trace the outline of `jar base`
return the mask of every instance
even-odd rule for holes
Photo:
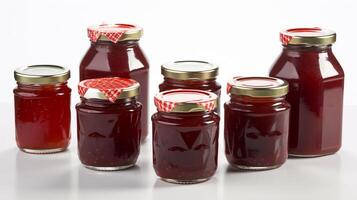
[[[208,178],[199,179],[191,180],[183,180],[173,179],[161,178],[161,180],[162,180],[169,183],[178,184],[195,184],[204,182],[210,179]]]
[[[20,148],[20,150],[26,153],[35,154],[50,154],[62,152],[66,150],[67,148],[65,147],[63,148],[47,149],[34,149]]]
[[[234,164],[234,165],[231,164],[234,168],[242,170],[251,170],[255,171],[268,170],[275,169],[281,166],[282,165],[266,166],[252,166],[238,165]]]
[[[124,170],[132,167],[136,164],[132,164],[128,165],[122,166],[104,167],[92,166],[88,165],[84,165],[84,167],[85,167],[92,170],[99,171],[115,171]]]
[[[336,154],[334,153],[318,154],[312,155],[306,155],[294,154],[290,154],[289,152],[288,156],[294,158],[310,158],[321,157]]]

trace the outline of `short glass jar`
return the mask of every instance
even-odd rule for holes
[[[16,69],[14,75],[17,82],[17,86],[14,90],[15,120],[15,125],[17,146],[23,151],[29,153],[35,153],[40,154],[60,152],[66,150],[70,141],[70,123],[71,119],[70,108],[70,100],[71,90],[67,85],[67,81],[70,77],[70,71],[64,67],[53,65],[34,65]]]
[[[164,81],[159,85],[160,92],[173,89],[194,89],[207,91],[215,93],[218,97],[218,103],[215,110],[219,115],[220,104],[221,86],[216,80],[218,73],[219,69],[217,65],[209,63],[204,61],[199,61],[187,60],[185,61],[177,61],[169,63],[163,64],[161,67],[161,72],[164,77]]]
[[[289,118],[290,104],[284,99],[288,91],[288,83],[279,79],[267,77],[237,77],[229,82],[227,88],[227,92],[232,98],[224,104],[225,114],[224,136],[225,142],[225,152],[227,160],[232,166],[240,169],[257,170],[271,169],[279,167],[285,162],[288,157],[288,144]]]
[[[287,100],[291,105],[290,129],[289,138],[289,155],[296,157],[312,157],[328,155],[335,153],[341,148],[342,136],[342,132],[344,81],[345,76],[344,71],[331,49],[336,40],[336,34],[334,31],[320,28],[292,28],[280,32],[280,38],[283,46],[282,51],[278,58],[273,65],[269,75],[275,77],[285,80],[289,83],[289,93],[287,96]]]
[[[155,96],[155,104],[159,111],[152,116],[153,130],[153,161],[155,172],[163,180],[168,182],[185,184],[202,182],[208,180],[215,172],[217,168],[219,125],[220,118],[214,111],[217,104],[217,96],[213,93],[205,91],[188,89],[177,89],[162,92]]]
[[[90,169],[106,171],[121,170],[134,166],[139,155],[140,149],[141,126],[140,125],[142,105],[136,100],[139,93],[139,83],[131,79],[114,77],[108,78],[90,79],[80,82],[78,87],[81,98],[81,102],[76,105],[77,115],[77,124],[78,152],[80,160],[84,166]]]

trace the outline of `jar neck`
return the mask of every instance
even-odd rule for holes
[[[88,106],[93,107],[110,107],[115,106],[115,107],[119,106],[123,106],[130,105],[137,102],[137,98],[135,97],[122,99],[118,99],[114,102],[110,102],[109,100],[97,99],[89,99],[82,97],[81,98],[81,103],[82,103]]]
[[[195,85],[210,84],[215,82],[216,80],[216,78],[204,80],[180,80],[164,77],[165,84],[166,83],[176,85],[183,84],[188,85],[186,84]]]
[[[99,40],[95,42],[91,42],[91,47],[95,48],[98,50],[106,49],[108,50],[125,49],[139,45],[138,44],[138,40],[134,40],[120,41],[116,43],[114,43],[110,41],[105,41]]]
[[[297,45],[283,45],[283,51],[286,52],[298,52],[302,53],[307,52],[316,52],[316,53],[331,52],[332,50],[332,45],[327,45],[315,46]]]
[[[157,112],[161,115],[171,117],[169,116],[176,117],[185,117],[189,116],[191,117],[200,116],[209,115],[213,114],[214,111],[208,111],[192,112],[167,112],[159,111]]]
[[[272,104],[277,102],[281,102],[281,101],[285,100],[285,96],[279,97],[268,97],[260,98],[245,96],[230,95],[231,97],[231,102],[235,103],[246,104],[252,103],[255,104],[264,104],[268,103],[268,104],[272,103]]]
[[[58,83],[40,84],[25,84],[17,82],[17,85],[19,89],[34,90],[55,90],[64,88],[68,88],[67,83],[67,82]]]

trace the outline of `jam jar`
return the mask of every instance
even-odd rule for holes
[[[140,149],[141,128],[140,127],[142,105],[136,100],[139,93],[139,83],[134,80],[130,79],[115,77],[108,78],[88,79],[80,82],[78,86],[78,90],[81,97],[81,102],[76,105],[77,115],[77,124],[78,152],[80,160],[84,166],[90,169],[106,171],[121,170],[134,166],[139,155]]]
[[[16,139],[17,145],[22,151],[29,153],[35,153],[39,154],[60,152],[66,150],[70,141],[70,100],[71,90],[67,85],[67,81],[70,77],[70,71],[64,67],[53,65],[34,65],[19,68],[14,71],[15,80],[17,81],[17,86],[14,90],[15,120]]]
[[[140,27],[128,24],[103,24],[96,26],[92,26],[88,28],[88,36],[91,42],[91,44],[87,52],[80,63],[80,80],[108,77],[120,77],[134,79],[140,83],[140,94],[137,100],[143,104],[141,126],[142,141],[144,141],[148,134],[148,103],[149,81],[149,64],[142,50],[139,45],[139,40],[141,37],[144,30]]]
[[[164,77],[164,81],[159,86],[160,92],[173,89],[192,89],[203,90],[215,93],[218,97],[218,104],[215,110],[219,114],[219,102],[221,91],[221,85],[215,80],[218,75],[218,69],[219,69],[217,65],[202,61],[195,61],[187,60],[185,61],[177,61],[164,64],[161,67],[161,72]]]
[[[288,86],[287,82],[276,78],[266,77],[237,77],[228,82],[227,91],[231,98],[224,104],[225,116],[224,129],[225,151],[226,157],[228,161],[232,166],[240,169],[253,170],[261,170],[277,168],[285,162],[288,156],[288,141],[290,104],[284,99],[288,91]]]
[[[162,92],[156,95],[154,99],[158,112],[152,116],[153,138],[153,163],[156,174],[163,180],[168,182],[184,184],[204,182],[214,175],[217,167],[219,125],[220,117],[213,111],[217,105],[217,95],[207,91],[188,89],[175,89]]]
[[[283,47],[282,52],[274,64],[270,72],[270,76],[278,77],[289,82],[289,93],[286,100],[291,104],[291,111],[289,141],[289,155],[300,157],[312,157],[332,154],[338,151],[341,146],[342,124],[343,101],[344,81],[344,72],[341,66],[338,62],[332,51],[332,45],[336,40],[336,34],[334,31],[317,28],[297,28],[281,31],[280,36]]]

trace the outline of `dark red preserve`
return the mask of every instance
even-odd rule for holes
[[[142,115],[142,132],[142,140],[145,140],[148,134],[147,119],[148,121],[148,105],[149,71],[149,64],[142,50],[139,45],[139,39],[141,38],[143,30],[139,27],[127,24],[104,24],[97,26],[92,26],[88,28],[88,33],[91,43],[90,47],[80,63],[80,80],[107,77],[121,77],[133,79],[140,83],[140,94],[137,100],[143,104]]]
[[[81,102],[76,106],[77,112],[77,124],[78,152],[80,160],[85,167],[96,170],[119,170],[128,168],[134,166],[138,157],[140,150],[140,125],[142,105],[136,99],[139,93],[139,85],[135,80],[115,77],[113,78],[108,78],[90,79],[80,82],[78,87],[81,98]]]
[[[153,134],[153,163],[156,174],[162,179],[168,182],[177,183],[196,183],[205,181],[214,175],[217,167],[219,123],[220,117],[213,111],[217,103],[217,95],[208,91],[185,89],[177,89],[162,92],[155,96],[155,105],[159,111],[152,116]]]
[[[60,152],[66,150],[70,141],[70,123],[71,119],[70,108],[70,100],[71,90],[67,85],[67,81],[70,76],[70,71],[60,66],[50,65],[34,65],[16,69],[14,73],[17,82],[17,86],[14,90],[15,118],[15,125],[17,146],[24,152],[33,153],[51,153]]]
[[[234,167],[242,169],[255,170],[259,170],[276,168],[282,165],[286,160],[288,156],[289,113],[290,107],[289,103],[285,100],[285,96],[288,91],[288,84],[284,81],[279,79],[267,77],[240,77],[232,79],[228,84],[227,91],[230,95],[231,99],[224,104],[225,114],[224,136],[225,142],[225,151],[228,162]]]
[[[344,79],[344,72],[341,66],[338,62],[332,51],[332,45],[336,40],[336,32],[318,28],[297,28],[282,31],[280,35],[283,46],[282,52],[274,64],[269,75],[286,80],[289,84],[289,93],[286,100],[292,105],[290,122],[289,145],[289,155],[301,157],[311,157],[332,154],[338,151],[341,146],[342,124],[343,101]]]
[[[215,93],[218,97],[218,104],[215,110],[219,114],[219,103],[221,92],[221,86],[216,80],[218,73],[218,66],[204,61],[197,61],[187,60],[185,61],[177,61],[169,63],[163,64],[161,67],[161,72],[164,77],[164,81],[159,85],[160,92],[173,89],[192,89],[203,90]]]

